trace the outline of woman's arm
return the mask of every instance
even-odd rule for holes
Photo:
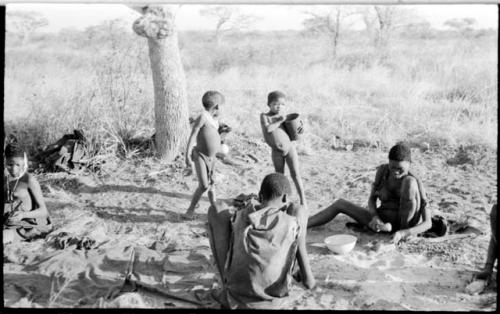
[[[185,157],[186,159],[186,164],[188,167],[192,167],[191,153],[193,146],[194,140],[197,136],[201,128],[204,124],[206,122],[203,114],[201,114],[195,121],[193,126],[192,131],[188,140]]]
[[[42,193],[41,188],[37,180],[31,175],[29,175],[28,186],[29,191],[33,197],[33,201],[36,209],[26,212],[22,212],[22,218],[41,218],[48,217],[48,211],[46,207]]]
[[[272,122],[269,120],[272,118],[267,117],[263,112],[261,115],[261,123],[263,127],[264,131],[265,129],[267,133],[270,133],[278,128],[285,119],[283,116],[280,116],[276,117],[276,121]]]

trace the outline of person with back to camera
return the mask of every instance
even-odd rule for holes
[[[336,200],[333,204],[308,219],[308,228],[319,226],[331,221],[340,213],[347,215],[363,225],[376,232],[394,232],[393,241],[397,243],[413,235],[419,234],[429,230],[432,226],[430,211],[428,207],[424,188],[420,180],[410,172],[411,158],[411,151],[409,147],[401,142],[391,148],[388,156],[389,162],[378,167],[372,187],[368,202],[368,209],[362,207],[343,199]],[[380,206],[377,207],[377,200],[380,200]]]
[[[246,198],[236,211],[222,203],[211,206],[208,212],[208,231],[210,244],[216,265],[222,280],[222,289],[221,294],[214,297],[226,308],[258,308],[277,308],[287,295],[292,275],[293,264],[298,261],[300,277],[306,288],[310,289],[315,286],[315,280],[311,270],[306,249],[304,226],[307,220],[307,212],[303,206],[298,206],[290,202],[291,187],[289,181],[283,174],[274,173],[266,176],[261,183],[258,202],[250,197]]]

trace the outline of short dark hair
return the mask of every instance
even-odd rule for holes
[[[8,158],[20,157],[24,157],[25,151],[16,143],[9,143],[5,148],[5,157]]]
[[[268,94],[268,98],[267,103],[268,105],[277,100],[280,98],[286,98],[286,96],[283,92],[279,91],[274,91]]]
[[[207,91],[202,97],[202,103],[205,109],[209,110],[215,106],[223,104],[225,102],[225,98],[224,97],[220,92],[216,91]]]
[[[406,161],[411,162],[411,151],[410,147],[406,144],[402,142],[399,142],[390,149],[389,154],[388,156],[389,160],[398,161]]]
[[[291,194],[292,190],[289,180],[283,174],[279,173],[273,173],[266,176],[263,180],[260,189],[260,194],[263,200],[271,200],[281,196],[285,194]]]

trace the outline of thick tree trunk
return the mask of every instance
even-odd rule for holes
[[[154,86],[155,124],[156,131],[155,142],[158,155],[167,160],[172,160],[179,154],[187,139],[189,127],[185,76],[180,57],[177,32],[174,19],[174,15],[167,6],[148,6],[143,9],[143,16],[135,22],[133,28],[138,35],[147,37]]]

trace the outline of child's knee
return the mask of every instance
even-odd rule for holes
[[[335,200],[333,204],[334,204],[341,207],[345,207],[345,206],[350,204],[350,202],[344,199],[340,198],[336,200]]]

